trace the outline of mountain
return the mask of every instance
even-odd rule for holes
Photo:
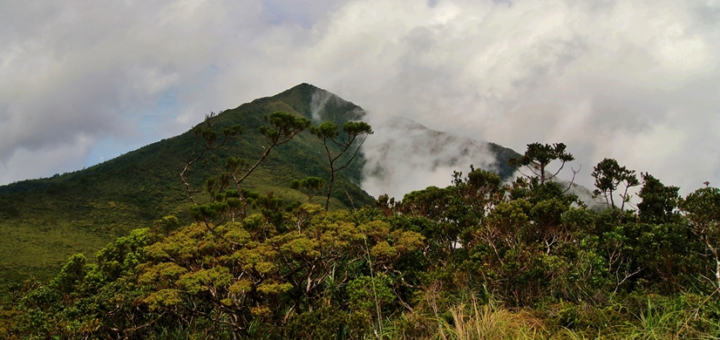
[[[178,174],[195,148],[196,139],[191,130],[178,136],[162,140],[89,168],[48,178],[23,181],[0,187],[0,233],[5,238],[0,253],[0,283],[15,282],[33,275],[44,279],[54,274],[70,255],[81,252],[89,256],[117,237],[127,235],[131,229],[151,226],[153,221],[167,215],[175,215],[184,222],[190,221],[187,211],[190,203]],[[467,163],[497,171],[504,177],[510,176],[513,170],[507,166],[507,158],[518,155],[514,151],[499,146],[428,129],[409,120],[398,120],[372,126],[376,130],[351,166],[345,169],[336,181],[330,208],[357,207],[373,203],[373,198],[360,187],[360,183],[382,185],[394,179],[388,174],[398,173],[403,162],[430,160],[424,164],[401,170],[420,174],[424,166],[463,170]],[[252,163],[260,157],[266,140],[257,130],[262,123],[263,115],[281,111],[312,119],[313,123],[330,120],[340,125],[348,121],[364,119],[366,114],[362,108],[331,93],[308,84],[302,84],[271,97],[261,98],[218,114],[214,119],[214,128],[219,129],[238,124],[244,127],[244,133],[216,153],[220,160],[230,156],[239,156]],[[244,187],[265,194],[271,192],[287,201],[299,201],[306,197],[289,187],[291,181],[309,176],[329,177],[323,146],[305,130],[289,143],[277,147],[252,175],[244,182]],[[199,190],[206,178],[216,172],[222,162],[196,165],[187,176],[193,187]],[[406,136],[402,141],[386,136]],[[423,186],[421,177],[415,185]]]
[[[60,264],[74,253],[92,254],[109,242],[135,228],[151,226],[154,220],[172,214],[187,222],[189,201],[179,175],[197,140],[191,130],[183,134],[151,144],[111,160],[83,170],[42,179],[23,181],[0,187],[0,232],[4,239],[0,252],[0,281],[20,279],[29,275],[47,276],[55,272]],[[245,128],[243,134],[216,153],[220,159],[230,156],[239,156],[252,163],[258,159],[264,150],[265,139],[257,130],[262,123],[263,115],[281,111],[318,120],[331,120],[338,124],[363,118],[364,111],[358,106],[308,84],[302,84],[272,97],[262,98],[218,114],[214,120],[214,128],[219,129],[239,124]],[[328,174],[323,146],[305,130],[291,142],[274,148],[268,157],[244,183],[246,188],[265,194],[269,192],[282,196],[286,201],[301,200],[305,196],[289,187],[291,180],[312,176],[327,178]],[[353,204],[359,207],[373,202],[373,198],[358,186],[364,161],[362,155],[336,181],[331,207],[349,207]],[[200,189],[204,180],[220,165],[198,164],[188,176],[194,188]]]

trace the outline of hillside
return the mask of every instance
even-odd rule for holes
[[[131,230],[152,225],[153,221],[167,215],[174,215],[184,222],[190,221],[187,211],[190,202],[178,175],[195,146],[196,137],[189,131],[178,136],[162,140],[89,168],[48,178],[23,181],[0,187],[0,230],[6,241],[0,252],[0,283],[15,282],[33,275],[43,279],[53,275],[70,255],[80,252],[90,256],[117,237],[127,235]],[[408,121],[401,124],[391,122],[385,126],[374,126],[376,132],[354,162],[344,170],[335,185],[331,209],[358,207],[373,203],[373,198],[358,185],[383,185],[394,178],[381,176],[400,166],[388,160],[408,160],[430,156],[430,166],[467,171],[468,164],[498,172],[505,179],[513,173],[506,160],[517,155],[514,151],[497,145],[454,136]],[[214,120],[214,128],[219,129],[238,124],[244,128],[243,134],[216,153],[220,161],[215,164],[200,164],[187,176],[194,188],[200,189],[203,182],[210,174],[216,174],[223,158],[240,156],[252,163],[262,154],[265,140],[257,131],[265,114],[282,111],[312,119],[314,124],[329,120],[338,124],[363,118],[365,114],[362,108],[331,93],[308,84],[301,84],[275,96],[258,99],[218,114]],[[310,176],[327,177],[329,173],[324,156],[324,150],[316,138],[305,130],[290,143],[276,147],[262,165],[244,182],[245,188],[265,194],[271,192],[289,202],[305,199],[301,193],[289,188],[290,181]],[[383,134],[412,137],[403,141],[415,146],[409,150],[397,147],[405,144],[386,139]],[[378,150],[395,150],[395,155],[376,157]],[[422,173],[418,164],[410,172]],[[374,156],[372,161],[366,160],[365,154]]]
[[[172,214],[185,221],[189,219],[187,212],[188,199],[178,175],[192,151],[196,140],[192,131],[151,144],[111,160],[83,170],[43,179],[23,181],[0,187],[0,232],[5,238],[4,246],[0,248],[0,283],[34,275],[44,277],[55,272],[60,264],[72,254],[80,252],[90,255],[118,236],[125,235],[132,229],[151,225],[153,220]],[[245,130],[241,136],[216,153],[220,159],[229,156],[239,156],[251,162],[257,161],[263,150],[264,139],[257,131],[265,114],[282,111],[311,118],[334,121],[339,124],[363,117],[362,108],[308,84],[302,84],[272,97],[262,98],[221,113],[215,118],[214,129],[240,124]],[[322,146],[306,130],[290,143],[275,148],[267,159],[245,182],[246,188],[263,193],[272,192],[283,197],[286,201],[303,199],[303,194],[289,188],[291,180],[312,176],[327,177],[327,171]],[[357,207],[372,203],[373,199],[356,185],[360,180],[363,160],[361,155],[343,174],[336,184],[331,207],[350,207],[349,193]],[[194,187],[200,189],[213,164],[195,166],[189,178]],[[318,95],[335,98],[323,103],[322,110],[318,110]]]
[[[195,338],[232,339],[460,339],[535,338],[539,339],[720,338],[720,305],[713,298],[720,284],[720,257],[717,250],[720,189],[707,186],[681,198],[678,187],[667,185],[645,172],[634,209],[587,207],[577,197],[591,195],[588,189],[576,185],[567,193],[565,180],[506,181],[513,173],[506,160],[518,154],[501,146],[430,129],[409,120],[390,118],[384,124],[373,121],[377,139],[364,145],[363,156],[341,177],[330,211],[317,204],[297,204],[305,197],[288,187],[291,180],[309,175],[325,176],[323,154],[314,136],[306,133],[277,149],[243,187],[282,197],[292,210],[270,199],[260,212],[246,217],[235,192],[215,195],[216,203],[190,206],[177,174],[196,143],[191,133],[161,141],[84,171],[0,187],[0,230],[6,238],[0,253],[3,269],[0,285],[0,339],[46,338],[51,339],[108,338],[140,339]],[[213,129],[243,124],[245,133],[186,176],[196,189],[227,157],[241,156],[253,162],[267,145],[256,129],[265,113],[285,111],[273,116],[303,127],[309,122],[290,115],[307,117],[318,123],[327,119],[339,122],[365,118],[362,108],[304,83],[277,96],[260,99],[213,117]],[[455,168],[453,186],[431,186],[405,194],[400,202],[385,196],[375,201],[360,188],[402,191],[428,180],[439,183]],[[635,177],[635,173],[617,165],[593,176],[610,180]],[[147,228],[155,218],[174,213],[181,221],[166,219],[171,225]],[[544,169],[550,151],[524,155]],[[32,274],[53,279],[21,285],[11,284]],[[199,223],[189,223],[188,211],[201,218]],[[614,187],[600,184],[597,188],[610,195]],[[200,204],[208,201],[199,191],[194,196]],[[351,126],[368,131],[364,123]]]

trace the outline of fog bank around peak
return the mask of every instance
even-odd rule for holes
[[[384,194],[400,199],[406,194],[412,191],[423,189],[429,186],[445,187],[451,184],[453,171],[461,171],[466,174],[472,165],[478,168],[497,171],[497,162],[494,155],[485,143],[468,138],[429,129],[406,118],[399,117],[379,118],[370,114],[369,119],[375,133],[366,140],[362,150],[366,159],[361,187],[375,197]]]

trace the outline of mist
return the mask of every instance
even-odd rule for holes
[[[367,160],[363,170],[363,180],[361,187],[375,197],[384,194],[400,199],[406,194],[412,191],[423,189],[429,186],[445,187],[451,184],[453,171],[469,172],[471,165],[488,170],[497,170],[495,157],[489,150],[486,143],[448,133],[431,130],[406,118],[394,117],[381,121],[376,118],[369,120],[375,132],[365,143],[362,150]]]

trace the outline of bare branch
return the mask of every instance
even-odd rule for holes
[[[571,170],[573,173],[572,178],[568,186],[563,192],[563,194],[570,190],[570,189],[574,183],[575,178],[577,174],[581,171],[582,167],[582,164],[581,163],[577,171],[573,168],[571,166]]]

